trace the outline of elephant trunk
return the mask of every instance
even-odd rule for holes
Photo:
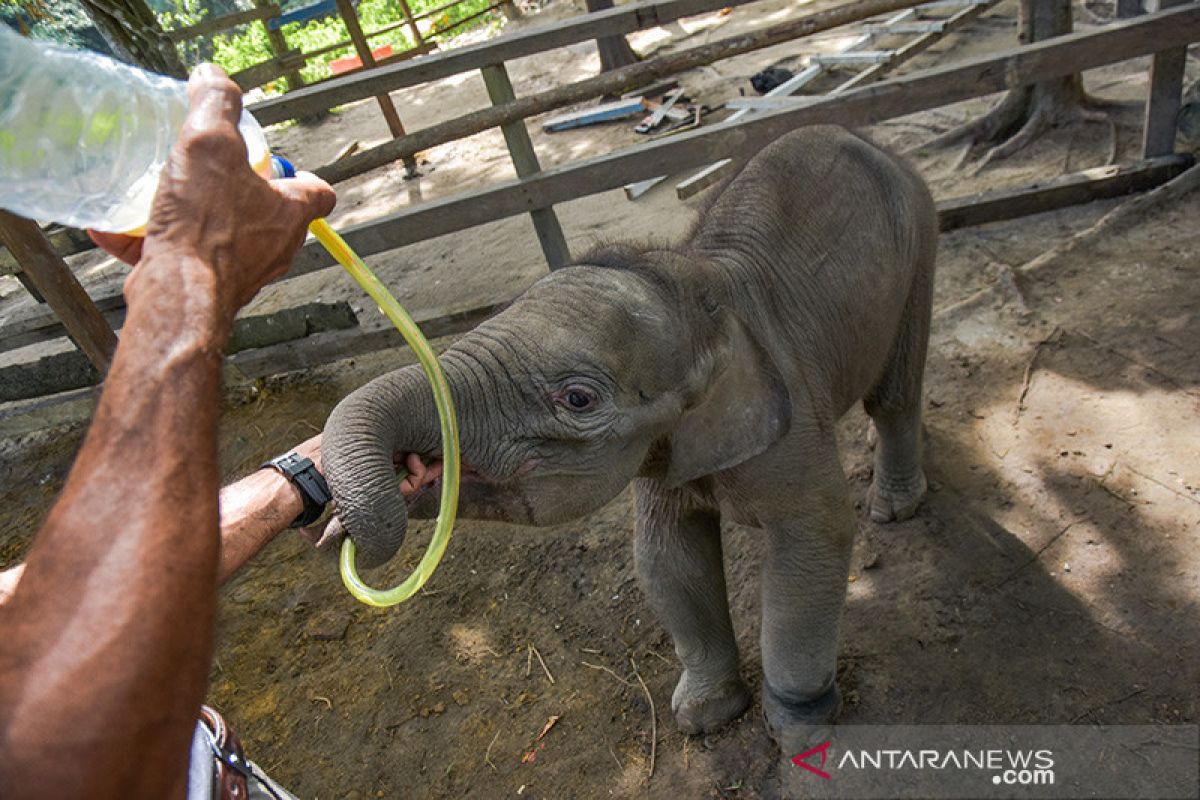
[[[357,547],[359,566],[366,568],[382,565],[397,552],[405,539],[408,517],[406,503],[399,487],[394,457],[409,454],[432,455],[440,453],[440,427],[431,391],[420,368],[415,366],[381,376],[356,390],[339,403],[327,420],[322,440],[322,468],[337,506],[337,517]]]

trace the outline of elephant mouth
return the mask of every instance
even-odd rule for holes
[[[440,495],[443,483],[443,463],[441,459],[432,459],[426,464],[418,454],[400,452],[393,455],[393,462],[397,469],[407,473],[400,485],[410,511],[425,505]],[[508,476],[498,477],[482,472],[464,459],[460,463],[460,486],[467,488],[474,486],[495,489],[509,485],[533,471],[540,463],[540,459],[528,459]]]

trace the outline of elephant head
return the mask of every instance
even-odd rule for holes
[[[506,310],[466,335],[440,356],[458,413],[463,460],[459,516],[535,525],[556,524],[599,509],[637,475],[656,476],[674,486],[726,469],[764,451],[788,429],[791,405],[780,372],[741,321],[695,279],[696,264],[675,253],[612,249],[591,258],[599,263],[562,269],[540,280]],[[375,566],[392,557],[404,539],[408,516],[427,517],[436,513],[440,480],[423,487],[406,501],[399,489],[395,468],[413,454],[429,460],[440,457],[440,431],[432,395],[420,368],[414,365],[381,376],[348,395],[329,416],[323,436],[323,467],[336,503],[338,520],[357,545],[361,566]]]

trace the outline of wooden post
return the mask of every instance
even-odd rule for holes
[[[1143,158],[1151,158],[1174,153],[1178,118],[1181,105],[1184,74],[1187,56],[1187,47],[1157,52],[1153,59],[1150,72],[1150,87],[1146,106],[1143,139]],[[1161,0],[1159,5],[1162,10],[1184,4],[1190,0]]]
[[[517,20],[523,18],[523,13],[513,0],[504,0],[501,5],[502,12],[509,21]]]
[[[274,56],[280,57],[287,53],[289,49],[286,39],[281,30],[271,28],[268,24],[268,18],[263,18],[261,23],[266,31],[269,44]],[[285,81],[289,92],[303,87],[305,83],[297,68],[285,73]],[[274,0],[253,0],[255,7],[261,9],[275,5]]]
[[[530,214],[543,252],[551,270],[565,266],[570,263],[571,255],[553,206],[535,209]],[[540,166],[523,119],[501,125],[508,150],[518,177],[523,178],[540,172]],[[505,66],[501,63],[483,67],[481,71],[492,105],[504,105],[515,100],[515,93]]]
[[[1116,0],[1115,5],[1115,14],[1118,19],[1127,19],[1138,15],[1142,13],[1141,0]]]
[[[407,0],[398,0],[408,26],[414,38],[414,47],[419,48],[424,44],[424,40],[417,25],[413,14]]]
[[[23,273],[37,288],[63,324],[71,338],[102,375],[108,371],[117,342],[117,337],[61,257],[57,255],[46,236],[36,223],[5,211],[0,211],[0,238],[20,265]]]
[[[363,32],[355,10],[350,0],[337,0],[337,5],[364,69],[375,66],[375,61],[368,42]],[[389,93],[375,96],[393,138],[398,139],[407,135]],[[417,170],[415,155],[409,155],[403,159],[407,177],[417,177]]]

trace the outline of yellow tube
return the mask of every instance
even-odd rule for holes
[[[439,513],[432,540],[418,565],[405,581],[392,589],[378,590],[367,585],[359,578],[355,563],[356,548],[349,536],[344,540],[340,556],[340,570],[344,585],[355,598],[366,604],[378,607],[390,607],[408,599],[420,589],[436,569],[446,549],[456,516],[459,490],[460,458],[457,424],[450,390],[435,354],[414,321],[364,263],[323,218],[310,223],[309,229],[317,239],[373,300],[400,332],[414,352],[432,388],[441,426],[443,470]]]

